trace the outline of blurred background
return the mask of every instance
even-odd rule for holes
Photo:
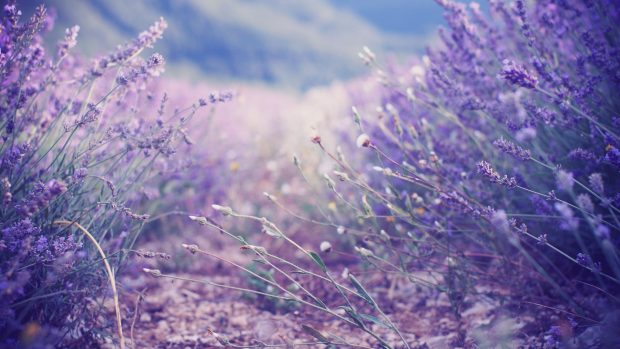
[[[242,0],[180,0],[176,1],[158,0],[100,0],[86,1],[46,0],[45,5],[56,10],[57,22],[52,34],[52,42],[62,37],[64,29],[77,24],[81,27],[78,49],[90,56],[115,48],[119,43],[129,40],[161,16],[168,21],[169,27],[163,40],[157,44],[156,50],[167,58],[167,76],[195,81],[207,78],[211,81],[240,82],[263,84],[302,91],[340,79],[349,79],[368,72],[357,55],[363,45],[368,46],[380,56],[402,61],[414,54],[420,54],[435,35],[437,25],[443,22],[441,8],[433,0],[303,0],[297,1],[275,0],[256,1]],[[25,6],[32,10],[41,1],[29,0]]]
[[[326,147],[332,150],[341,145],[349,158],[361,155],[354,149],[358,134],[351,115],[351,106],[356,105],[369,121],[376,117],[375,108],[382,102],[376,75],[357,55],[365,45],[373,50],[382,69],[400,69],[406,74],[411,67],[421,64],[419,58],[435,40],[437,26],[444,24],[442,8],[432,0],[174,0],[97,0],[81,1],[59,0],[27,0],[21,4],[27,16],[42,2],[57,20],[46,41],[50,52],[57,50],[54,43],[62,39],[66,28],[79,25],[78,45],[73,49],[88,59],[102,55],[133,39],[161,16],[168,22],[168,28],[152,50],[141,55],[146,57],[153,52],[160,52],[166,59],[166,72],[149,91],[157,102],[166,92],[171,99],[168,104],[176,108],[189,105],[217,90],[232,90],[235,94],[233,101],[217,107],[212,117],[199,116],[189,134],[199,142],[194,147],[192,159],[203,166],[208,163],[210,174],[219,173],[218,180],[194,178],[192,186],[206,198],[189,202],[201,202],[205,206],[192,208],[198,213],[216,201],[240,205],[263,200],[261,192],[304,196],[303,186],[293,181],[296,173],[291,161],[293,153],[302,158],[311,181],[322,187],[323,174],[331,172],[333,164],[309,141],[311,136],[320,135]]]

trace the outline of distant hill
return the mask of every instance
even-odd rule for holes
[[[148,26],[160,16],[164,16],[170,25],[163,41],[155,49],[164,54],[169,63],[168,73],[192,79],[208,76],[214,79],[264,83],[300,89],[327,83],[335,79],[347,79],[367,71],[356,56],[362,45],[367,45],[377,52],[403,56],[421,52],[436,24],[441,21],[441,10],[432,1],[360,0],[307,0],[303,1],[273,0],[254,1],[244,0],[181,0],[171,1],[99,0],[87,1],[49,0],[43,2],[57,10],[57,24],[51,36],[59,38],[66,27],[76,24],[81,26],[79,49],[88,54],[104,52],[131,38]],[[34,7],[38,2],[29,0],[25,6]]]

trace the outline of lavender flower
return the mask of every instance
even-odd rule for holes
[[[610,230],[607,226],[602,224],[598,224],[595,229],[594,231],[594,235],[598,238],[604,240],[609,239],[610,237]]]
[[[588,212],[593,212],[594,210],[594,205],[589,195],[587,194],[579,194],[576,199],[577,206],[578,206],[582,209]]]
[[[75,124],[76,127],[81,127],[88,124],[95,122],[97,120],[101,113],[101,109],[98,108],[95,104],[89,103],[87,107],[87,110]]]
[[[557,202],[554,206],[557,211],[563,218],[560,224],[561,229],[570,231],[573,230],[577,230],[579,226],[579,220],[575,217],[573,211],[567,204]]]
[[[560,345],[561,341],[562,334],[561,329],[559,326],[551,326],[549,330],[546,333],[545,340],[546,346],[550,348],[554,348]]]
[[[7,246],[8,250],[15,253],[20,249],[27,237],[34,236],[38,235],[41,231],[39,227],[35,226],[29,218],[25,218],[17,222],[10,226],[6,227],[2,229],[2,235],[4,242]]]
[[[577,263],[585,267],[587,267],[589,264],[589,258],[587,255],[582,253],[578,253],[575,259],[576,259]]]
[[[78,182],[83,180],[88,174],[88,169],[84,167],[80,167],[82,168],[77,168],[74,172],[72,177],[73,181]]]
[[[499,138],[492,143],[498,148],[504,152],[508,154],[512,155],[522,160],[527,160],[531,158],[531,152],[511,142],[506,140],[502,137]]]
[[[503,79],[515,85],[530,89],[536,88],[538,81],[537,77],[533,75],[529,72],[521,65],[516,64],[513,60],[505,59],[502,63],[502,70],[499,76]]]
[[[18,166],[20,162],[29,150],[30,146],[27,144],[21,144],[19,145],[15,145],[6,150],[3,155],[0,159],[0,167],[7,170],[11,170]]]
[[[164,71],[165,60],[163,56],[159,53],[155,53],[150,56],[143,68],[145,72],[152,76],[160,76]]]
[[[83,243],[79,242],[79,243],[75,241],[73,235],[68,235],[70,236],[65,236],[57,237],[53,240],[52,244],[54,256],[58,257],[62,256],[68,252],[73,251],[81,247]]]
[[[600,195],[604,195],[604,185],[602,177],[600,173],[593,173],[588,177],[589,183],[589,184],[594,192]]]
[[[561,190],[569,192],[573,190],[572,189],[574,184],[574,178],[572,173],[563,170],[559,170],[556,175],[556,183],[558,189]]]
[[[23,217],[31,216],[43,208],[47,206],[49,202],[67,190],[66,184],[62,181],[53,179],[45,184],[41,182],[35,183],[34,187],[31,193],[19,203],[16,206],[16,211],[20,213]]]
[[[62,59],[67,55],[69,50],[76,46],[77,42],[77,37],[80,29],[77,25],[70,28],[67,28],[65,32],[65,39],[58,44],[58,54],[57,52],[58,59]]]
[[[538,236],[537,240],[537,244],[540,245],[546,245],[548,243],[548,239],[547,234],[542,234]]]
[[[506,212],[503,210],[496,210],[492,215],[490,220],[493,225],[494,226],[500,231],[505,234],[508,234],[510,231],[510,225]]]
[[[500,184],[509,188],[513,188],[517,186],[516,177],[510,177],[510,178],[505,175],[503,177],[496,171],[492,167],[489,163],[483,160],[477,163],[477,169],[478,173],[490,180],[493,184],[494,183]]]

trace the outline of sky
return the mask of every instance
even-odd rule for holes
[[[442,24],[442,11],[434,1],[428,0],[188,0],[92,0],[88,1],[48,0],[44,4],[56,10],[58,23],[50,36],[54,39],[60,38],[65,28],[76,24],[81,26],[79,49],[89,55],[100,54],[133,37],[162,15],[170,24],[163,40],[157,44],[156,50],[164,55],[168,62],[168,74],[191,80],[207,78],[216,81],[239,81],[302,90],[340,80],[350,79],[368,72],[356,55],[365,44],[380,56],[402,60],[424,52],[424,48],[434,37],[437,25]],[[26,6],[32,8],[41,1],[27,0]]]

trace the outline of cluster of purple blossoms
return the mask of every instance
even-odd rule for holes
[[[502,137],[501,137],[492,143],[502,151],[506,153],[514,156],[522,160],[527,160],[531,158],[531,154],[530,150],[527,150],[517,145],[512,142],[508,141]]]
[[[616,91],[620,89],[620,29],[620,7],[613,1],[597,0],[490,1],[486,13],[475,2],[469,5],[449,0],[436,0],[444,9],[448,27],[439,31],[440,43],[428,49],[425,56],[405,68],[394,64],[382,68],[378,58],[363,60],[380,70],[375,96],[356,96],[355,122],[373,142],[374,153],[365,160],[381,167],[381,172],[364,173],[375,193],[389,193],[375,198],[371,209],[378,215],[392,215],[403,218],[380,226],[391,236],[411,231],[410,236],[431,236],[435,251],[455,249],[499,255],[509,254],[553,281],[549,283],[535,281],[524,271],[515,273],[530,292],[539,292],[528,286],[558,284],[577,298],[593,296],[592,290],[576,290],[568,280],[577,279],[593,283],[612,293],[620,291],[620,263],[615,256],[620,254],[620,181],[620,134],[617,130],[620,100]],[[471,261],[460,254],[436,253],[434,258],[449,258],[466,273]],[[380,257],[407,259],[410,250],[394,248]],[[539,294],[553,303],[562,303],[549,294]],[[493,243],[487,241],[491,231],[506,233],[493,235]],[[446,193],[454,193],[460,200],[450,200]],[[552,333],[549,338],[559,341],[559,335]],[[350,172],[347,166],[337,171]]]
[[[515,85],[530,89],[536,88],[538,82],[538,78],[529,72],[521,65],[517,64],[511,60],[505,59],[502,63],[502,69],[500,75],[501,78]]]
[[[153,98],[162,92],[154,80],[164,72],[165,58],[157,52],[144,60],[139,54],[162,37],[167,24],[162,18],[132,41],[86,65],[85,60],[72,52],[77,43],[79,26],[68,28],[54,55],[46,53],[43,34],[51,28],[52,19],[43,6],[37,7],[30,19],[24,20],[14,1],[9,0],[0,19],[0,195],[0,347],[12,347],[29,321],[35,320],[43,325],[67,329],[66,317],[87,318],[84,312],[86,300],[105,293],[105,281],[99,257],[89,240],[82,238],[81,231],[62,222],[76,221],[92,234],[108,255],[109,262],[117,267],[123,257],[117,250],[131,247],[149,214],[142,212],[157,206],[142,193],[150,190],[164,196],[161,188],[183,177],[183,171],[189,167],[185,161],[172,158],[181,147],[183,154],[190,154],[191,146],[186,128],[203,103],[182,98],[174,103],[191,105],[168,112]],[[210,96],[210,103],[226,102],[233,94],[223,93]]]
[[[91,76],[100,76],[104,70],[129,60],[134,57],[146,48],[152,48],[155,42],[163,37],[164,32],[168,26],[167,22],[161,17],[157,22],[152,25],[149,29],[139,34],[139,35],[135,40],[120,47],[117,51],[113,52],[102,58],[94,61],[90,73]]]
[[[65,39],[58,44],[58,51],[57,55],[59,59],[65,58],[70,50],[77,45],[77,39],[80,27],[76,25],[70,28],[67,28],[65,32]]]
[[[27,241],[27,237],[28,238],[39,235],[41,229],[37,226],[33,225],[33,223],[29,218],[25,218],[18,221],[9,226],[2,229],[2,245],[9,251],[13,253],[17,252],[23,245]]]
[[[2,158],[0,160],[0,168],[3,168],[5,170],[11,170],[18,166],[20,162],[29,150],[29,146],[26,142],[22,144],[14,145],[9,148],[2,154]]]
[[[493,183],[496,183],[505,186],[509,188],[514,188],[517,184],[516,177],[509,177],[506,175],[502,176],[487,162],[483,160],[477,164],[477,169],[478,173],[485,177]]]
[[[18,214],[24,217],[29,217],[33,215],[43,208],[47,207],[50,202],[51,201],[63,193],[67,191],[67,185],[61,180],[53,179],[46,183],[38,182],[34,184],[29,194],[18,203],[15,205],[15,209]]]

